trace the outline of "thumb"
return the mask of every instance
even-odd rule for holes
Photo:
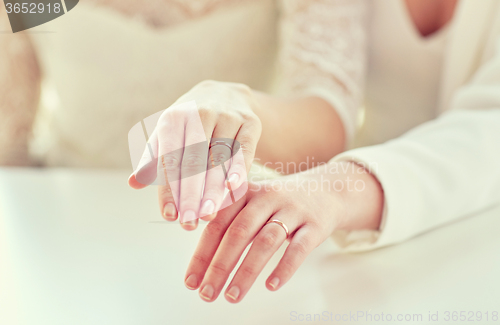
[[[131,175],[128,180],[128,185],[135,189],[141,189],[153,184],[157,177],[158,149],[158,140],[156,131],[154,131],[146,145],[145,149],[137,167]]]

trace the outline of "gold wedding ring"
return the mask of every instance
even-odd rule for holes
[[[290,237],[289,236],[289,231],[287,226],[281,221],[276,219],[271,219],[273,220],[269,220],[266,224],[266,225],[272,223],[278,224],[279,225],[284,229],[286,234],[286,238]]]

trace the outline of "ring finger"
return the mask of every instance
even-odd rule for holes
[[[256,246],[260,252],[261,258],[268,254],[272,255],[283,243],[287,237],[282,227],[275,224],[264,225],[271,216],[273,211],[271,205],[265,208],[262,206],[256,207],[251,204],[246,206],[240,215],[236,218],[228,229],[208,268],[205,276],[200,287],[200,296],[207,301],[213,301],[219,294],[248,244],[255,238]],[[286,219],[285,221],[292,232],[297,226],[295,223],[296,219]],[[240,269],[243,276],[250,276],[249,272],[250,268]],[[284,218],[281,214],[279,217]],[[264,264],[268,261],[265,259]]]
[[[209,221],[215,216],[215,212],[220,209],[224,197],[225,189],[225,183],[227,180],[227,173],[230,167],[233,142],[240,126],[233,123],[219,124],[215,128],[211,141],[210,139],[211,146],[209,150],[208,168],[206,178],[204,193],[202,201],[202,207],[200,211],[200,215],[205,220]]]
[[[299,228],[298,221],[299,219],[287,212],[281,210],[268,220],[278,220],[284,224],[282,225],[278,222],[270,222],[265,224],[255,238],[249,251],[233,278],[226,291],[225,296],[228,301],[234,303],[241,301],[246,294],[250,289],[254,282],[265,266],[286,240],[289,236]],[[291,225],[291,228],[286,227]]]

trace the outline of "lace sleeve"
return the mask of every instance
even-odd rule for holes
[[[280,79],[279,88],[279,93],[290,93],[304,95],[314,95],[322,98],[329,102],[339,115],[344,124],[348,143],[352,138],[356,130],[357,112],[362,100],[366,66],[366,34],[367,0],[281,0],[281,8],[282,12],[281,25]]]
[[[0,5],[0,49],[0,165],[32,165],[28,153],[28,144],[39,96],[40,73],[34,51],[27,34],[22,32],[14,34],[10,32],[10,26],[4,5]]]

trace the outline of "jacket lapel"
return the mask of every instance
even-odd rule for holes
[[[459,0],[458,6],[453,21],[453,25],[444,58],[440,94],[439,108],[441,112],[448,109],[454,92],[461,86],[466,83],[477,69],[481,60],[481,55],[488,37],[488,26],[491,26],[494,17],[496,13],[497,0]]]

